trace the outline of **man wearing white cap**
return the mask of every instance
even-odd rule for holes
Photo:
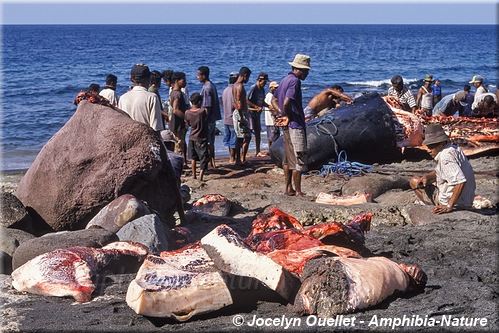
[[[454,94],[446,95],[441,101],[437,103],[433,109],[432,116],[453,116],[457,111],[461,117],[464,113],[464,106],[467,106],[466,99],[467,93],[463,90]]]
[[[481,97],[479,96],[486,93],[488,93],[488,90],[483,86],[484,78],[480,75],[474,75],[469,83],[474,85],[473,86],[476,88],[475,97],[473,104],[472,109],[476,108],[476,106]]]
[[[435,169],[422,177],[420,176],[414,176],[410,181],[410,185],[414,190],[419,199],[424,202],[431,201],[436,207],[431,211],[436,214],[450,213],[455,207],[459,209],[468,209],[472,207],[475,194],[476,185],[474,172],[469,161],[461,150],[456,146],[450,143],[449,137],[445,132],[440,124],[429,124],[425,131],[425,138],[422,144],[427,146],[430,151],[430,155],[437,161],[437,165]]]
[[[308,171],[306,125],[302,102],[301,81],[306,78],[310,69],[310,57],[303,54],[296,54],[294,60],[288,63],[292,66],[292,71],[280,82],[272,100],[272,106],[283,116],[276,120],[275,125],[283,127],[284,137],[284,157],[282,162],[284,171],[286,188],[284,195],[304,197],[301,187],[301,172]],[[295,189],[292,188],[294,183]]]

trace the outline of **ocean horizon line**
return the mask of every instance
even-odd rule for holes
[[[484,23],[480,24],[474,23],[430,23],[432,24],[424,23],[242,23],[190,23],[185,23],[2,23],[1,26],[187,26],[207,26],[205,25],[220,26],[268,26],[494,26],[498,23]]]

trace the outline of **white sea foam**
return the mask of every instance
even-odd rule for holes
[[[386,85],[390,86],[391,84],[391,78],[387,79],[381,80],[357,81],[359,82],[346,82],[347,84],[357,86],[358,86],[381,87]],[[404,78],[403,79],[405,85],[410,84],[419,81],[419,79],[411,78],[412,79]]]

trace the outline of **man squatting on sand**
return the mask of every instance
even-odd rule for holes
[[[435,170],[423,176],[414,176],[410,181],[410,186],[414,189],[416,194],[420,200],[427,204],[429,201],[435,205],[432,212],[438,214],[451,212],[455,207],[459,209],[468,209],[472,207],[476,186],[474,172],[470,163],[460,148],[450,143],[449,138],[440,124],[430,124],[426,129],[423,144],[429,148],[430,154],[437,162]]]
[[[285,195],[304,197],[301,187],[301,172],[308,171],[307,160],[307,143],[305,118],[302,101],[301,81],[306,78],[310,69],[310,57],[302,54],[297,54],[292,62],[288,62],[292,67],[292,71],[280,82],[272,100],[272,107],[284,116],[276,120],[275,125],[283,128],[284,135],[283,138],[284,148],[283,167],[285,179]],[[294,183],[295,189],[292,188]]]

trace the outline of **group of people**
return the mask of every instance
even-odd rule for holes
[[[443,96],[441,90],[439,78],[433,79],[432,75],[426,74],[423,85],[419,89],[415,99],[413,92],[404,85],[401,75],[396,75],[391,78],[391,82],[392,86],[388,89],[388,96],[393,96],[397,98],[401,104],[403,110],[413,112],[418,109],[423,111],[426,116],[451,116],[476,117],[482,117],[491,118],[499,116],[498,93],[489,92],[484,85],[484,78],[480,75],[473,76],[469,84],[473,84],[476,90],[474,94],[471,91],[471,85],[465,84],[464,89],[452,94]]]
[[[115,106],[126,112],[132,119],[144,123],[160,133],[168,149],[180,154],[184,159],[185,165],[190,158],[193,178],[197,179],[196,162],[200,164],[199,179],[202,181],[209,164],[215,169],[215,147],[216,121],[222,119],[219,97],[216,87],[210,80],[210,69],[206,66],[200,66],[197,71],[197,78],[202,84],[202,90],[189,95],[185,73],[166,70],[162,72],[152,71],[144,64],[137,64],[131,69],[130,78],[133,85],[122,97],[116,95],[117,77],[110,73],[106,79],[106,85],[101,91],[99,85],[94,83],[90,85],[86,93],[97,94],[105,99],[108,105]],[[264,88],[268,81],[268,74],[261,72],[247,94],[243,86],[250,80],[251,72],[248,67],[242,67],[239,72],[230,72],[229,77],[229,84],[222,93],[222,100],[224,111],[224,143],[229,149],[230,163],[242,165],[246,163],[246,158],[250,141],[253,133],[257,147],[255,156],[264,156],[260,150],[261,140],[261,115],[264,111],[269,146],[279,138],[280,132],[273,122],[276,115],[271,104],[271,98],[278,85],[275,81],[270,83],[270,91],[266,96]],[[168,103],[163,107],[159,90],[162,80],[169,89]],[[186,135],[190,127],[190,133],[187,144]]]
[[[267,95],[264,89],[269,80],[268,74],[261,72],[247,93],[244,85],[250,81],[251,71],[247,66],[229,74],[229,83],[222,93],[222,101],[224,112],[224,145],[229,147],[230,164],[245,164],[251,137],[255,137],[256,155],[260,156],[261,133],[260,116],[264,112],[269,147],[280,137],[282,130],[284,150],[283,164],[285,189],[284,194],[289,196],[306,197],[301,186],[301,175],[308,170],[306,122],[343,103],[352,103],[353,99],[344,93],[341,86],[336,85],[324,90],[312,98],[304,109],[303,104],[301,82],[307,78],[310,68],[310,56],[298,53],[290,63],[291,70],[280,82],[271,81]],[[115,94],[117,78],[110,74],[106,80],[106,87],[98,93],[128,114],[132,119],[147,124],[162,134],[166,144],[173,144],[172,150],[182,155],[187,162],[186,152],[190,158],[193,177],[197,178],[196,161],[200,163],[200,180],[202,180],[210,162],[215,169],[214,141],[215,137],[215,121],[222,119],[217,90],[209,78],[210,72],[207,66],[198,67],[197,78],[203,85],[201,91],[188,96],[185,73],[168,70],[162,72],[152,71],[145,64],[133,65],[130,78],[134,86],[120,98]],[[413,177],[409,182],[422,202],[435,205],[433,212],[439,214],[449,212],[456,208],[471,208],[475,190],[475,179],[471,165],[461,150],[450,141],[440,124],[432,124],[427,127],[423,144],[428,146],[431,155],[437,162],[436,170],[426,175]],[[496,94],[490,93],[483,85],[483,77],[475,75],[470,82],[477,88],[474,97],[470,92],[470,86],[454,94],[442,96],[439,79],[427,74],[416,97],[404,84],[401,76],[396,75],[391,78],[392,85],[388,90],[388,96],[394,96],[406,111],[422,110],[428,115],[453,115],[457,113],[461,116],[494,117],[498,115]],[[163,109],[158,89],[162,80],[170,89],[167,111]],[[188,125],[191,129],[187,150],[185,141]],[[470,104],[469,110],[464,108]]]

